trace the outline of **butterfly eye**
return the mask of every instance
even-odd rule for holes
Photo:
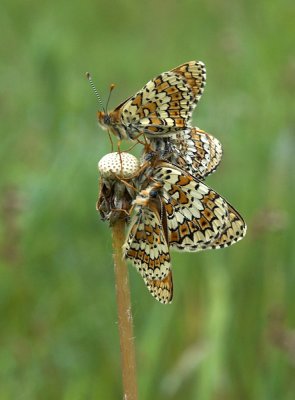
[[[152,189],[149,194],[151,198],[156,198],[159,194],[159,189]]]
[[[106,125],[110,125],[111,121],[110,115],[108,114],[104,114],[103,119],[104,124]]]
[[[151,161],[153,159],[155,152],[148,152],[150,153],[145,153],[144,155],[144,159],[147,161]]]

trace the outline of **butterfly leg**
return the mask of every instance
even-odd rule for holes
[[[133,179],[133,177],[122,179],[121,177],[115,174],[115,177],[127,187],[136,192],[138,192],[138,191],[134,186],[127,182],[127,179],[130,180],[128,179]]]
[[[122,153],[121,148],[121,141],[120,139],[117,143],[117,148],[119,156],[121,169],[121,173],[123,176],[123,163],[121,153]]]
[[[111,144],[111,152],[115,151],[114,150],[114,146],[111,133],[110,133],[109,129],[107,130],[108,134]]]
[[[146,139],[144,135],[145,142],[144,142],[138,139],[143,135],[145,134],[143,133],[139,133],[138,135],[131,139],[137,142],[131,146],[131,147],[126,150],[128,152],[132,150],[137,144],[140,144],[145,145],[146,143]]]
[[[129,152],[136,146],[140,143],[142,142],[138,141],[131,146],[131,147],[126,150],[126,152]]]
[[[129,212],[126,210],[122,208],[118,208],[112,209],[111,207],[110,211],[113,212],[123,212],[128,217],[130,216],[130,212]]]

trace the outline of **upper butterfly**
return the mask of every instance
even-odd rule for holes
[[[111,112],[103,111],[98,111],[97,114],[99,123],[104,129],[109,130],[120,139],[129,139],[134,140],[142,134],[152,137],[156,135],[159,137],[166,137],[174,134],[186,128],[191,126],[192,113],[204,90],[206,79],[206,72],[205,65],[199,61],[190,61],[162,74],[148,82],[139,92],[122,103]]]

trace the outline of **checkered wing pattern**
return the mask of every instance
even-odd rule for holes
[[[159,202],[155,201],[149,191],[143,190],[136,198],[134,202],[134,216],[131,223],[123,249],[123,253],[126,258],[131,260],[142,276],[145,283],[150,293],[160,302],[166,304],[172,301],[173,291],[172,272],[170,268],[170,254],[167,239],[167,233],[165,229],[166,223],[164,220],[165,213],[159,212]]]
[[[170,161],[191,174],[202,179],[214,172],[220,163],[222,156],[222,147],[220,142],[213,136],[198,128],[194,127],[195,128],[190,128],[178,133],[175,137],[171,137],[170,143],[171,155]]]
[[[152,280],[160,280],[166,277],[170,269],[170,255],[165,233],[159,212],[156,207],[154,207],[150,204],[152,201],[143,202],[142,196],[138,196],[135,200],[134,214],[135,214],[130,224],[130,226],[125,243],[123,247],[123,252],[124,256],[132,261],[136,268],[144,278]]]
[[[167,217],[169,244],[172,248],[187,251],[198,251],[206,249],[225,247],[238,241],[245,235],[246,229],[245,223],[239,214],[217,193],[202,182],[179,169],[166,163],[164,163],[155,169],[154,180],[162,182],[163,186],[161,195],[163,200]]]
[[[211,246],[208,246],[208,249],[217,249],[227,247],[239,241],[246,235],[247,227],[244,220],[238,212],[229,204],[228,205],[229,213],[229,217],[226,226],[221,235]]]
[[[199,251],[209,249],[216,249],[226,247],[242,239],[246,232],[246,225],[239,213],[221,196],[198,179],[169,163],[159,160],[152,169],[148,169],[148,173],[144,178],[150,183],[136,197],[134,201],[134,214],[125,244],[123,248],[125,257],[131,259],[142,276],[149,291],[157,300],[165,304],[172,300],[173,288],[169,248],[185,251]]]
[[[163,137],[172,135],[190,125],[193,111],[204,90],[206,79],[206,71],[205,66],[202,62],[196,61],[190,61],[170,71],[161,74],[147,83],[139,92],[121,104],[113,111],[107,115],[102,112],[98,112],[98,118],[103,127],[108,128],[116,135],[120,138],[133,139],[140,134],[143,133],[149,136],[159,136]]]
[[[215,137],[196,127],[189,127],[168,138],[153,138],[149,140],[149,143],[144,152],[144,158],[149,159],[152,154],[157,154],[160,158],[169,162],[196,177],[200,179],[203,179],[214,172],[220,163],[222,156],[222,147],[220,142]]]
[[[145,278],[144,279],[146,285],[151,294],[160,302],[164,304],[170,303],[172,301],[173,295],[173,288],[172,273],[170,270],[169,272],[165,278],[161,280],[152,280]]]

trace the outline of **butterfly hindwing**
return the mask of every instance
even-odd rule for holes
[[[169,272],[165,278],[161,280],[152,280],[145,278],[144,277],[144,281],[148,289],[152,295],[153,296],[160,302],[166,304],[171,302],[173,297],[173,286],[172,273],[170,270]]]
[[[214,172],[220,163],[222,156],[222,147],[220,142],[213,136],[198,128],[194,127],[195,128],[190,128],[178,133],[175,137],[171,137],[170,143],[171,149],[171,156],[170,161],[192,175],[202,179]]]
[[[202,179],[214,172],[220,163],[222,156],[222,147],[220,142],[215,137],[196,127],[189,127],[168,138],[150,139],[149,143],[143,156],[149,158],[148,154],[153,153],[159,154],[162,159],[167,161],[196,177]]]

